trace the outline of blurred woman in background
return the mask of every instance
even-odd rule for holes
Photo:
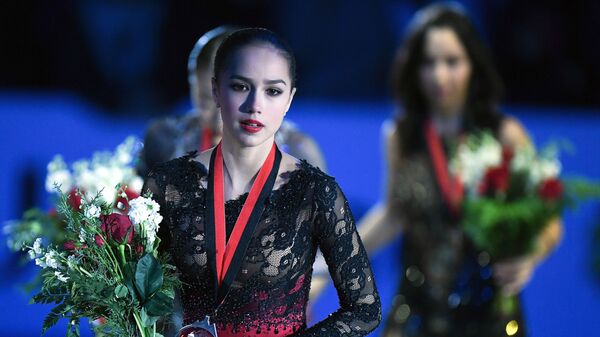
[[[395,97],[403,107],[403,112],[393,121],[386,122],[383,129],[386,144],[387,168],[387,198],[367,214],[359,226],[367,250],[372,251],[388,243],[403,232],[401,259],[397,262],[403,266],[402,279],[386,323],[384,336],[488,336],[525,335],[520,305],[509,315],[500,315],[492,304],[500,292],[507,295],[519,293],[531,278],[534,269],[554,247],[561,234],[561,225],[559,221],[551,223],[539,238],[539,245],[533,254],[505,261],[490,263],[489,255],[477,251],[465,236],[449,202],[453,198],[443,194],[442,181],[436,174],[430,149],[432,140],[449,158],[449,146],[457,143],[462,134],[477,130],[491,130],[503,144],[515,147],[531,146],[527,133],[516,119],[501,114],[497,109],[501,88],[499,78],[486,49],[469,19],[462,10],[452,5],[434,4],[418,12],[412,21],[406,40],[399,50],[392,79]],[[435,135],[430,139],[424,135],[428,133]]]

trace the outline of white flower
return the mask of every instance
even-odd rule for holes
[[[47,266],[47,265],[44,260],[45,259],[40,258],[36,258],[35,261],[36,265],[41,267],[42,268],[46,268]]]
[[[55,251],[51,250],[46,253],[45,258],[44,256],[45,261],[44,261],[47,266],[52,268],[54,269],[58,269],[60,265],[57,259],[58,255]],[[46,267],[41,267],[44,268]]]
[[[86,241],[87,236],[88,236],[86,231],[82,228],[81,227],[78,237],[79,237],[79,241],[83,243]]]
[[[59,185],[61,192],[65,193],[71,189],[73,185],[71,173],[70,173],[66,164],[63,159],[60,155],[56,155],[50,163],[48,163],[47,168],[48,173],[46,179],[45,185],[46,189],[50,193],[55,193],[55,185]]]
[[[86,206],[84,212],[84,216],[90,219],[97,218],[100,216],[101,212],[101,208],[93,204],[90,205]]]
[[[32,250],[35,254],[37,256],[41,255],[43,251],[42,248],[41,243],[42,245],[42,238],[37,238],[34,242],[32,249]]]
[[[62,273],[58,271],[55,271],[55,275],[59,281],[64,282],[66,283],[68,280],[69,279],[68,276],[67,276]]]
[[[451,162],[450,167],[451,172],[460,178],[468,192],[472,195],[476,192],[482,178],[488,168],[498,166],[502,159],[502,148],[500,143],[491,135],[485,134],[479,139],[472,139],[465,143],[460,144],[458,148],[455,156]]]
[[[139,194],[141,193],[143,185],[143,179],[140,177],[134,174],[133,175],[133,176],[130,180],[129,178],[130,181],[128,185],[129,189]]]
[[[547,179],[557,177],[560,173],[561,169],[561,165],[559,161],[555,158],[542,158],[535,161],[530,164],[530,181],[532,185],[536,185]]]
[[[67,170],[60,170],[48,174],[45,185],[46,191],[50,193],[56,193],[55,186],[58,185],[61,192],[64,193],[68,192],[72,187],[72,178],[70,172]]]
[[[31,260],[34,260],[36,257],[36,255],[34,251],[33,250],[29,250],[28,253]]]
[[[67,259],[67,263],[69,268],[72,268],[78,264],[78,262],[77,258],[73,255],[69,255]]]
[[[117,148],[115,152],[115,158],[118,163],[122,165],[129,165],[132,161],[134,157],[136,152],[138,151],[139,143],[135,137],[130,136],[121,144]]]
[[[139,197],[129,201],[130,209],[128,214],[133,224],[138,225],[145,221],[149,222],[157,226],[162,220],[162,216],[158,213],[160,210],[160,205],[153,200],[149,198]]]
[[[139,197],[129,201],[130,209],[128,215],[133,224],[140,230],[142,231],[143,235],[147,240],[147,247],[151,247],[155,241],[160,222],[162,222],[163,217],[159,213],[160,205],[150,198]]]

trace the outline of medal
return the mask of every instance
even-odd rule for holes
[[[178,333],[177,337],[218,337],[216,328],[215,324],[210,323],[210,317],[206,316],[204,320],[195,322],[191,324],[185,326],[180,329]]]

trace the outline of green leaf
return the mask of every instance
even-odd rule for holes
[[[141,297],[141,302],[145,302],[152,294],[159,290],[163,283],[163,272],[158,262],[154,256],[150,254],[146,254],[138,261],[135,274],[135,285]]]
[[[159,292],[152,296],[149,300],[145,305],[144,308],[147,309],[148,313],[154,316],[161,316],[169,314],[173,309],[173,299],[163,292]]]
[[[56,324],[60,318],[62,318],[64,315],[67,305],[66,303],[62,303],[52,309],[51,311],[46,317],[43,322],[42,331],[42,335],[48,329]]]
[[[124,284],[128,287],[130,293],[134,298],[136,295],[136,289],[134,280],[135,276],[136,264],[135,262],[129,262],[123,267],[124,281],[123,279]]]
[[[115,288],[114,293],[117,298],[123,298],[127,296],[129,292],[127,287],[126,286],[121,284],[122,285],[119,285]]]
[[[149,327],[156,323],[159,317],[155,316],[152,316],[148,314],[145,308],[142,308],[141,312],[141,316],[142,324],[144,327]]]

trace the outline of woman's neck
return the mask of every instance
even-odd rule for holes
[[[234,198],[249,191],[255,178],[269,154],[273,144],[273,139],[272,137],[261,144],[256,146],[248,147],[240,145],[237,141],[228,139],[228,137],[223,137],[221,145],[224,163],[225,178],[225,196],[226,200]]]

